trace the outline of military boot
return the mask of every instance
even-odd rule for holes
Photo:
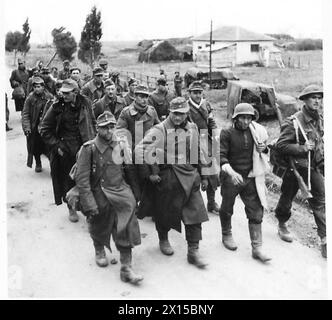
[[[125,250],[121,250],[120,253],[120,263],[121,261],[120,277],[123,282],[128,282],[135,285],[142,281],[144,279],[142,275],[136,274],[133,270],[131,264],[132,260],[132,256],[131,249],[127,249]]]
[[[40,157],[38,158],[37,156],[36,161],[35,172],[38,173],[42,172],[42,166],[41,162]]]
[[[76,211],[77,210],[75,210],[68,206],[69,213],[69,217],[68,217],[71,222],[75,223],[79,221],[79,217]]]
[[[96,264],[100,267],[104,267],[108,266],[108,260],[107,260],[105,251],[103,246],[101,245],[95,245],[95,260]]]
[[[224,215],[220,215],[220,218],[222,230],[222,242],[224,246],[228,249],[233,251],[237,250],[237,246],[232,236],[231,217],[225,217]]]
[[[168,233],[164,233],[158,232],[159,239],[159,243],[160,251],[165,255],[173,255],[174,253],[174,251],[169,242],[168,237]]]
[[[327,246],[326,237],[323,237],[321,240],[321,253],[323,258],[327,258]]]
[[[292,242],[293,240],[293,236],[292,238],[291,234],[287,228],[286,224],[284,223],[279,222],[278,229],[278,234],[280,238],[284,241],[288,242]]]
[[[207,206],[207,210],[212,213],[218,215],[219,215],[219,212],[220,208],[216,202],[214,200],[212,203],[208,202]]]
[[[262,252],[262,235],[261,224],[255,224],[249,223],[249,229],[251,241],[252,249],[252,257],[259,260],[264,263],[272,259],[266,255]]]
[[[197,242],[188,242],[188,250],[187,259],[189,263],[194,265],[198,267],[199,268],[205,268],[208,264],[201,256],[199,252],[199,243]]]
[[[220,209],[218,205],[215,201],[215,191],[209,186],[207,190],[207,211],[217,215],[219,215],[219,211]]]

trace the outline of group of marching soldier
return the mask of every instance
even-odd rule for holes
[[[95,259],[98,266],[103,267],[108,265],[105,248],[110,249],[111,234],[120,255],[121,269],[120,274],[121,280],[135,285],[144,279],[132,270],[132,249],[142,242],[138,220],[151,215],[158,232],[160,252],[169,256],[175,253],[167,236],[171,228],[179,232],[183,222],[188,249],[187,261],[199,268],[205,268],[208,264],[199,252],[199,243],[202,239],[202,223],[208,221],[208,211],[219,214],[221,224],[222,242],[227,249],[236,251],[237,245],[232,234],[232,221],[235,199],[239,194],[245,206],[252,249],[252,257],[264,263],[272,259],[262,250],[262,223],[264,211],[267,207],[265,176],[269,171],[267,138],[267,130],[257,122],[257,112],[251,104],[241,103],[235,107],[231,125],[226,128],[218,128],[211,106],[205,97],[203,84],[198,81],[191,82],[185,99],[181,92],[181,77],[176,73],[174,94],[168,89],[166,77],[162,75],[157,81],[155,91],[151,93],[148,88],[131,77],[127,83],[120,81],[118,72],[109,73],[106,59],[101,59],[98,67],[93,69],[92,79],[84,84],[79,76],[80,69],[72,66],[66,61],[57,81],[53,80],[47,68],[36,69],[30,80],[23,61],[19,60],[19,69],[13,71],[10,81],[15,92],[22,92],[17,87],[22,87],[24,94],[15,96],[16,111],[22,111],[22,128],[27,138],[28,158],[27,164],[30,168],[35,158],[35,172],[42,172],[41,153],[49,157],[55,202],[59,206],[63,201],[68,205],[70,222],[78,222],[78,210],[86,216],[90,235],[95,249]],[[279,153],[294,160],[298,172],[310,185],[311,196],[309,203],[313,213],[321,243],[321,255],[326,258],[326,233],[325,210],[323,122],[321,113],[323,93],[322,88],[311,84],[303,90],[299,97],[304,103],[302,109],[284,121],[279,138],[275,146]],[[299,188],[298,179],[290,166],[283,176],[280,199],[275,212],[279,222],[278,233],[282,240],[292,242],[293,238],[286,224],[291,215],[292,202]],[[222,200],[220,208],[215,200],[215,193],[219,186]],[[207,191],[207,208],[204,204],[201,192]]]

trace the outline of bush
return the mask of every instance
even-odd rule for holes
[[[322,39],[298,39],[297,41],[296,39],[296,44],[291,44],[288,48],[288,50],[297,51],[319,50],[321,50],[323,49],[323,44]]]

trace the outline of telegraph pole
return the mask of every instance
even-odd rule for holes
[[[210,42],[209,59],[209,82],[210,88],[211,90],[212,82],[211,76],[212,70],[212,20],[211,20],[210,37]]]

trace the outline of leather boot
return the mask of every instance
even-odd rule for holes
[[[326,237],[325,237],[321,239],[321,253],[323,258],[327,258],[327,246]]]
[[[283,223],[279,222],[278,229],[278,234],[280,238],[284,241],[288,242],[292,242],[293,240],[293,236],[292,238],[291,234],[287,228],[286,223]]]
[[[101,245],[95,245],[95,260],[96,264],[100,267],[104,267],[108,266],[108,260],[107,260],[105,251],[103,246]]]
[[[217,215],[219,215],[219,211],[220,209],[218,205],[215,201],[215,191],[211,188],[209,186],[206,192],[207,192],[207,211]]]
[[[231,217],[226,217],[222,215],[222,217],[220,214],[220,218],[222,230],[222,242],[226,248],[233,251],[237,250],[237,246],[232,236],[231,225]]]
[[[219,215],[219,212],[220,208],[216,202],[214,200],[211,204],[211,202],[208,202],[207,206],[207,210],[212,213],[218,215]]]
[[[79,221],[79,217],[76,211],[77,210],[75,210],[68,206],[69,212],[69,217],[68,217],[71,222],[75,223]]]
[[[41,162],[40,157],[38,158],[37,156],[36,161],[35,172],[38,173],[42,172],[42,166]]]
[[[259,260],[264,263],[271,260],[272,259],[262,252],[262,235],[261,224],[255,224],[249,223],[249,229],[251,241],[252,249],[252,257]]]
[[[142,275],[136,274],[133,270],[131,264],[132,258],[131,249],[127,249],[125,250],[121,250],[120,253],[120,260],[121,264],[120,275],[121,280],[125,282],[128,282],[135,285],[142,281],[144,279]]]
[[[194,265],[199,268],[205,268],[208,264],[201,256],[199,253],[199,243],[197,242],[188,242],[188,250],[187,259],[189,263]]]
[[[168,233],[164,233],[158,232],[159,242],[160,251],[165,255],[173,255],[174,253],[174,251],[169,242],[168,237]]]

